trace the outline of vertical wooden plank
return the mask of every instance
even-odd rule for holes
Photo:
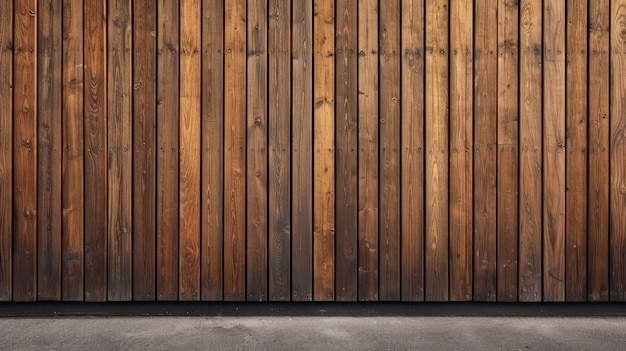
[[[68,301],[82,301],[83,297],[84,204],[84,181],[83,174],[84,170],[83,129],[83,11],[82,2],[74,0],[63,0],[63,94],[62,98],[63,112],[62,203],[63,216],[62,225],[62,299]]]
[[[587,164],[587,132],[588,128],[587,107],[587,0],[574,0],[567,3],[566,84],[566,226],[566,301],[587,301]]]
[[[133,226],[134,230],[133,239],[133,300],[155,300],[156,220],[156,106],[156,3],[152,1],[142,1],[134,0],[134,10],[137,15],[133,16],[134,29],[133,34],[133,134],[134,145],[133,162]]]
[[[291,96],[290,85],[286,83],[291,81],[291,66],[290,62],[291,44],[290,30],[291,22],[291,11],[290,2],[285,0],[270,0],[269,5],[269,35],[268,39],[269,51],[269,114],[268,118],[269,136],[269,225],[269,300],[276,301],[289,301],[291,297],[291,267],[290,255],[291,243],[290,178]]]
[[[4,101],[0,106],[0,301],[10,301],[12,297],[12,239],[13,229],[12,216],[13,190],[12,171],[13,167],[12,163],[13,108],[13,1],[2,1],[0,5],[0,101]],[[60,297],[60,290],[55,295]],[[56,268],[60,271],[59,263]]]
[[[107,295],[107,235],[108,231],[107,208],[107,104],[107,38],[106,0],[85,0],[83,10],[89,16],[84,16],[84,113],[84,147],[85,151],[84,162],[84,186],[85,244],[84,253],[85,267],[84,296],[86,301],[106,301]]]
[[[187,301],[200,299],[200,182],[201,114],[200,92],[201,84],[201,57],[200,53],[201,45],[201,13],[200,0],[180,0],[180,75],[180,136],[179,201],[180,205],[179,224],[179,300]]]
[[[543,282],[544,286],[543,297],[545,301],[563,301],[565,297],[565,170],[565,19],[565,3],[558,0],[545,0],[544,5],[544,19],[543,110],[543,143],[544,147],[543,178]]]
[[[473,204],[472,193],[473,188],[472,179],[473,105],[472,93],[473,79],[473,48],[472,3],[467,1],[453,0],[450,5],[450,87],[450,188],[449,199],[450,285],[450,301],[467,301],[472,299],[472,239],[473,221],[472,208]]]
[[[225,65],[225,114],[226,118],[225,135],[225,152],[224,187],[225,191],[224,208],[225,213],[224,252],[224,300],[245,300],[246,266],[245,250],[246,246],[246,216],[245,212],[246,190],[246,66],[246,2],[242,0],[227,0],[225,7],[225,46],[226,50]]]
[[[313,247],[312,243],[313,237],[313,198],[312,194],[313,186],[313,102],[313,46],[313,5],[312,0],[297,0],[292,3],[293,22],[292,33],[292,144],[291,148],[292,160],[292,289],[292,301],[311,301],[313,297]]]
[[[448,152],[449,119],[448,112],[449,103],[448,96],[449,77],[448,72],[448,25],[449,21],[448,12],[448,0],[427,0],[426,5],[426,134],[426,160],[425,164],[426,174],[426,229],[425,236],[426,248],[425,285],[426,293],[425,297],[427,301],[448,301],[448,183]]]
[[[497,179],[497,277],[498,284],[497,291],[497,301],[517,301],[518,257],[518,176],[519,172],[518,159],[518,52],[518,16],[518,2],[501,0],[498,7],[498,92]]]
[[[424,154],[424,71],[425,67],[424,57],[425,21],[424,14],[425,6],[424,1],[403,0],[401,6],[401,46],[402,61],[401,66],[401,150],[402,154],[401,165],[401,258],[401,275],[402,301],[423,301],[424,297]]]
[[[588,301],[609,301],[609,145],[609,30],[610,20],[608,0],[589,1],[589,16],[588,83],[588,149],[589,153],[588,174],[588,259]]]
[[[130,0],[111,0],[108,5],[108,114],[108,221],[108,300],[115,301],[126,301],[132,299],[132,111],[132,57],[131,53],[132,45],[132,16]]]
[[[400,0],[392,0],[380,2],[380,26],[379,30],[380,46],[380,145],[381,154],[379,160],[380,184],[380,220],[379,225],[380,247],[380,288],[379,295],[381,300],[400,300],[400,214],[400,117],[400,88],[401,84],[400,63],[400,14]],[[472,271],[469,266],[468,272]]]
[[[39,142],[38,165],[38,229],[38,283],[38,292],[37,297],[38,301],[48,300],[57,301],[61,300],[61,223],[62,215],[61,206],[62,163],[61,156],[62,144],[62,107],[61,100],[62,84],[61,61],[62,19],[61,4],[57,2],[41,0],[38,4],[38,24],[39,28],[38,39],[38,112],[38,138]],[[10,134],[7,140],[11,140]]]
[[[201,286],[202,300],[223,300],[223,191],[224,103],[224,0],[202,2],[202,109],[202,152],[201,229],[202,233],[201,264]]]
[[[248,4],[247,39],[247,154],[247,240],[247,301],[262,301],[267,299],[267,247],[268,241],[267,224],[267,124],[268,120],[267,111],[268,84],[267,77],[267,2],[263,0],[252,0]]]
[[[179,0],[170,1],[162,0],[157,3],[157,37],[158,45],[157,68],[157,141],[158,145],[157,168],[157,274],[156,282],[157,286],[157,300],[166,300],[170,301],[178,299],[178,263],[179,219],[178,185],[179,167],[179,36]]]
[[[623,78],[626,74],[626,0],[617,0],[611,4],[611,56],[610,60],[611,78],[610,99],[611,103],[610,146],[610,220],[611,276],[610,301],[626,301],[626,219],[624,215],[626,211],[626,117],[626,82]]]
[[[36,301],[37,278],[37,126],[37,0],[16,0],[14,4],[14,31],[13,35],[14,57],[13,87],[14,91],[13,110],[13,279],[13,301]]]
[[[367,0],[359,2],[358,15],[359,20],[358,35],[359,52],[358,67],[359,114],[358,127],[358,142],[359,152],[358,165],[359,183],[358,195],[359,217],[358,229],[359,237],[358,260],[358,300],[363,301],[378,301],[379,273],[379,247],[378,224],[379,216],[378,179],[379,145],[378,103],[379,99],[378,34],[378,0]]]
[[[313,125],[314,131],[313,143],[315,151],[314,162],[314,183],[313,222],[314,280],[313,285],[315,301],[326,301],[334,299],[334,261],[335,227],[334,146],[334,21],[334,0],[314,0],[314,6],[313,22],[314,78],[313,97],[314,109],[313,113],[314,121]]]
[[[477,301],[496,301],[497,267],[497,233],[497,208],[496,204],[497,184],[496,146],[497,140],[497,70],[493,68],[497,66],[497,0],[475,1],[474,16],[474,38],[475,42],[474,67],[474,171],[474,255],[473,298]]]
[[[542,97],[541,93],[542,81],[542,6],[540,0],[522,0],[520,4],[520,45],[521,49],[520,62],[520,104],[519,108],[520,118],[520,182],[519,191],[520,195],[519,244],[519,281],[518,285],[520,301],[542,301],[542,265],[541,261],[542,245],[542,184],[541,180],[542,168],[542,139],[541,135],[542,125]]]
[[[336,209],[337,213],[336,222],[336,260],[335,265],[336,273],[335,282],[336,286],[335,297],[337,301],[357,301],[357,284],[358,222],[358,179],[357,160],[358,156],[357,133],[358,94],[357,77],[357,0],[341,0],[336,2],[336,68],[336,144]]]

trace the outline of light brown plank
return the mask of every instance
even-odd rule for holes
[[[226,93],[225,98],[225,113],[226,117],[225,136],[225,164],[224,174],[225,182],[224,219],[225,223],[224,242],[224,300],[245,300],[246,266],[245,252],[246,248],[246,218],[245,214],[246,204],[246,70],[246,2],[241,0],[227,0],[225,7],[225,79],[224,88]]]
[[[335,220],[334,153],[334,49],[334,0],[314,0],[313,26],[313,57],[315,64],[313,68],[313,115],[314,119],[313,128],[314,135],[313,142],[315,153],[313,158],[314,168],[313,236],[314,278],[313,285],[315,301],[328,301],[334,299],[334,270]]]
[[[566,61],[566,209],[565,217],[566,221],[566,291],[565,296],[567,301],[587,301],[587,168],[588,164],[587,155],[587,132],[588,128],[587,107],[587,30],[588,2],[583,0],[568,1],[567,10]]]
[[[472,243],[473,217],[472,212],[473,200],[472,193],[473,189],[472,178],[473,160],[472,156],[473,130],[473,101],[472,97],[473,75],[473,14],[472,2],[453,0],[450,5],[450,93],[450,161],[449,200],[450,286],[450,301],[467,301],[472,299],[473,282],[472,267]]]
[[[223,194],[224,130],[224,33],[224,0],[202,2],[202,88],[202,154],[201,229],[202,233],[201,264],[201,286],[202,300],[221,300],[223,296]]]
[[[373,0],[358,2],[358,42],[359,46],[358,71],[359,110],[358,117],[358,145],[359,149],[358,158],[358,206],[359,216],[358,231],[359,235],[358,262],[358,301],[378,301],[379,275],[379,237],[378,233],[379,215],[378,180],[379,146],[379,112],[378,108],[379,96],[378,35],[378,1]]]
[[[425,200],[426,204],[426,231],[425,300],[430,301],[447,301],[449,296],[448,281],[448,233],[448,190],[449,120],[448,109],[449,105],[448,94],[449,77],[448,72],[448,33],[449,18],[448,13],[448,0],[426,0],[426,110],[426,158],[425,162],[426,176]]]
[[[38,138],[39,143],[38,164],[38,230],[37,248],[38,256],[38,284],[37,300],[42,301],[48,300],[55,301],[61,300],[61,257],[62,207],[61,203],[62,165],[61,153],[62,149],[62,106],[61,102],[62,84],[62,50],[61,46],[62,36],[62,15],[60,2],[39,1],[38,6],[38,77]]]
[[[475,38],[474,71],[474,154],[473,162],[474,166],[474,217],[473,298],[477,301],[495,301],[497,285],[497,251],[496,246],[497,236],[497,163],[496,148],[497,138],[497,70],[493,68],[497,66],[497,0],[476,1],[474,11],[474,34]]]
[[[588,301],[609,301],[609,145],[609,83],[610,79],[609,68],[609,24],[610,16],[608,0],[600,0],[589,2],[589,19],[588,84],[588,150],[589,154],[588,173],[588,221],[587,225],[588,245],[587,267],[588,275]]]
[[[269,167],[268,171],[269,183],[268,233],[269,247],[268,257],[269,291],[268,299],[274,301],[289,301],[291,297],[291,267],[290,253],[291,245],[290,176],[291,98],[291,86],[287,83],[291,81],[291,66],[290,62],[291,44],[290,28],[291,22],[291,2],[284,0],[270,0],[269,5],[269,18],[268,53],[269,65],[268,69],[269,91],[268,103],[269,107],[268,125],[269,131]]]
[[[14,4],[13,48],[14,46],[13,96],[13,246],[13,301],[35,301],[37,297],[37,84],[37,0],[16,0]]]

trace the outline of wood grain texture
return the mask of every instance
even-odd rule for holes
[[[179,300],[196,301],[200,299],[200,201],[201,124],[201,37],[201,11],[200,0],[180,0],[180,116],[180,139],[179,198],[180,209],[179,216]]]
[[[132,299],[132,133],[132,8],[130,0],[109,0],[108,11],[108,135],[108,221],[108,301],[127,301]]]
[[[400,0],[381,1],[379,18],[380,58],[380,98],[379,102],[380,116],[380,147],[379,170],[380,176],[379,191],[380,195],[379,242],[379,259],[380,263],[379,294],[380,300],[395,301],[400,300],[401,291],[400,284],[400,233],[401,229],[400,224],[401,213],[400,208],[400,114],[401,110],[400,99],[401,79],[400,62],[401,54],[400,37],[401,33],[400,28],[401,17],[400,6]],[[469,253],[471,257],[471,248]]]
[[[179,213],[179,184],[178,180],[179,174],[179,76],[179,0],[169,1],[159,0],[157,10],[157,41],[158,45],[157,58],[157,141],[158,145],[157,166],[157,253],[156,261],[157,267],[156,287],[157,299],[170,301],[178,299],[178,291],[179,279],[178,273]]]
[[[247,301],[260,301],[267,300],[267,281],[268,259],[267,254],[268,242],[267,203],[268,199],[267,182],[268,177],[267,162],[268,103],[267,52],[267,3],[263,0],[253,0],[248,3],[247,39],[247,178],[247,242],[247,269],[246,273],[247,283]]]
[[[147,2],[134,0],[134,12],[141,15],[133,15],[133,141],[133,229],[133,300],[146,301],[155,300],[156,256],[156,103],[156,2]]]
[[[223,221],[224,141],[224,13],[224,0],[218,1],[202,1],[202,138],[201,229],[202,234],[201,261],[201,300],[220,301],[223,297],[223,234],[224,226]]]
[[[63,122],[62,189],[62,210],[63,214],[62,227],[62,300],[67,301],[82,301],[84,294],[83,283],[84,273],[83,269],[84,263],[84,180],[83,175],[84,163],[83,134],[84,130],[83,83],[83,3],[75,0],[63,0],[63,53],[62,58],[63,62],[62,117]]]
[[[562,1],[548,0],[544,2],[544,29],[543,100],[543,144],[544,148],[543,179],[543,280],[544,289],[543,294],[544,301],[563,301],[565,297],[565,55],[565,5]]]
[[[473,224],[474,228],[473,287],[473,298],[477,301],[495,301],[497,288],[497,145],[497,101],[498,95],[497,70],[492,68],[497,66],[497,28],[498,24],[496,0],[476,2],[474,10],[474,43],[475,47],[474,58],[474,143],[473,153],[474,177],[474,217]]]
[[[13,189],[12,168],[13,142],[12,138],[13,132],[13,41],[13,1],[0,2],[0,101],[4,101],[0,106],[0,301],[12,301],[12,261],[13,228],[12,217]],[[55,293],[60,298],[60,290]],[[59,262],[56,268],[60,271]]]
[[[626,219],[624,215],[626,211],[626,160],[625,156],[626,150],[626,80],[617,78],[626,76],[626,0],[619,0],[611,3],[611,71],[612,75],[610,91],[611,108],[610,113],[610,198],[610,255],[611,259],[610,272],[610,301],[626,301]]]
[[[472,213],[473,199],[473,186],[472,181],[473,159],[472,155],[473,133],[473,29],[472,2],[453,0],[450,4],[450,92],[450,103],[449,107],[450,115],[450,153],[449,170],[450,174],[449,187],[449,224],[450,262],[449,271],[450,287],[449,297],[451,301],[467,301],[472,299],[473,284],[472,265],[472,245],[473,217]]]
[[[292,12],[292,113],[293,117],[292,126],[292,143],[291,147],[292,163],[292,292],[292,301],[311,301],[313,297],[313,196],[312,192],[313,188],[313,103],[312,99],[313,93],[313,5],[312,0],[293,1]]]
[[[587,133],[588,129],[587,104],[587,51],[588,5],[587,1],[577,0],[569,2],[567,7],[566,62],[566,200],[565,208],[566,230],[565,268],[566,286],[565,297],[567,301],[587,301],[587,170],[588,160]]]
[[[425,288],[425,300],[430,301],[447,301],[449,296],[448,281],[449,260],[448,247],[449,234],[448,229],[448,189],[449,121],[448,109],[449,105],[448,90],[449,79],[448,68],[449,53],[448,48],[449,29],[448,0],[427,0],[426,7],[426,128],[426,158],[425,163],[426,175],[425,184],[426,217]]]
[[[225,104],[226,123],[225,130],[225,147],[224,192],[224,222],[225,229],[224,236],[224,300],[245,300],[246,288],[246,183],[246,37],[246,2],[241,0],[227,0],[225,7],[225,85],[226,89]]]
[[[520,180],[519,191],[520,195],[519,256],[518,297],[519,301],[541,301],[542,297],[542,177],[542,105],[542,85],[541,81],[543,60],[542,45],[542,8],[541,1],[533,0],[522,0],[520,4],[520,104],[519,109],[520,117]]]
[[[313,130],[314,134],[313,145],[315,152],[313,159],[314,189],[313,200],[313,254],[314,260],[313,279],[314,301],[329,301],[334,299],[335,209],[334,130],[334,106],[334,0],[315,0],[313,14],[313,57],[315,64],[313,68]]]
[[[358,152],[357,138],[358,134],[357,120],[358,116],[357,56],[357,0],[341,0],[336,3],[336,75],[336,154],[336,209],[341,215],[336,217],[336,242],[335,283],[336,287],[335,296],[336,301],[356,301],[358,280],[357,266],[358,246],[358,172],[357,164]]]
[[[518,45],[518,27],[519,9],[517,1],[501,0],[498,6],[498,106],[497,193],[497,279],[498,283],[497,292],[497,301],[517,301],[518,253],[518,191],[519,176],[518,130],[519,123],[518,112],[519,88],[518,78],[519,62]]]
[[[38,158],[38,236],[37,241],[38,263],[37,300],[42,301],[61,301],[61,259],[62,207],[61,203],[62,175],[62,117],[62,106],[61,102],[62,84],[62,50],[61,46],[62,36],[62,7],[59,2],[45,1],[39,1],[38,6],[38,70],[37,84],[39,88],[37,103],[39,112],[38,121],[38,139],[39,143]]]
[[[587,263],[588,279],[588,301],[609,301],[609,144],[609,89],[610,83],[609,56],[609,32],[610,16],[608,0],[600,0],[589,3],[588,70],[588,170],[588,220],[587,225],[588,247]]]
[[[379,297],[379,198],[378,194],[379,176],[378,168],[379,158],[379,113],[378,104],[379,100],[378,19],[378,1],[374,0],[359,1],[358,16],[359,20],[358,33],[359,54],[358,63],[358,88],[359,94],[358,109],[358,145],[359,149],[358,164],[358,211],[359,215],[358,230],[359,235],[358,260],[358,301],[377,301]]]
[[[401,53],[402,57],[401,68],[401,150],[402,154],[401,163],[401,273],[402,301],[424,301],[424,186],[424,96],[425,74],[424,45],[425,32],[424,1],[403,0],[401,4],[402,23],[401,34]]]
[[[37,2],[33,0],[16,0],[14,4],[13,44],[14,48],[13,95],[13,244],[13,301],[36,301],[37,295],[37,144]]]
[[[269,106],[268,129],[269,168],[267,173],[269,178],[268,227],[268,259],[269,291],[268,299],[274,301],[289,301],[291,297],[291,258],[290,254],[291,246],[291,198],[290,190],[291,186],[290,177],[291,162],[290,155],[291,121],[291,86],[287,83],[291,81],[291,37],[290,33],[291,19],[291,2],[284,0],[270,0],[268,9],[269,19],[268,48],[268,78],[269,90],[268,102]]]

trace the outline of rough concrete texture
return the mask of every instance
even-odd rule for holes
[[[626,318],[621,317],[394,317],[57,317],[53,318],[0,318],[0,350],[249,350],[624,350],[626,346]]]

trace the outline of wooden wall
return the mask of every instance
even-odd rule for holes
[[[0,5],[0,301],[251,300],[290,301],[626,301],[626,0],[157,0],[1,0]]]

